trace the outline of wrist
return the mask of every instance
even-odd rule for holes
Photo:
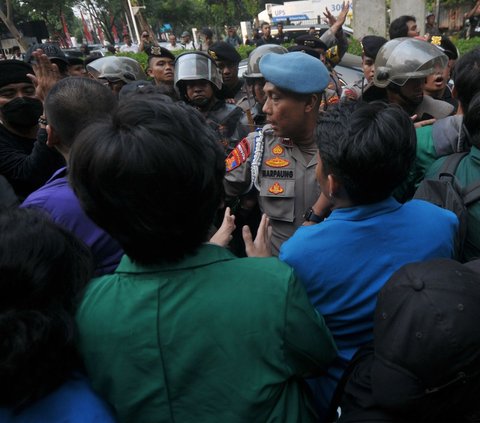
[[[305,212],[303,216],[304,220],[308,222],[312,222],[319,223],[323,222],[324,218],[318,214],[316,214],[312,207],[309,207]]]

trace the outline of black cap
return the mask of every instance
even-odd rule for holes
[[[213,38],[213,33],[208,27],[204,27],[203,29],[202,27],[201,33],[210,38]]]
[[[407,265],[396,271],[379,293],[374,320],[374,342],[375,354],[371,369],[372,393],[376,402],[392,410],[411,411],[417,409],[429,394],[445,389],[458,387],[460,383],[466,385],[472,380],[478,381],[480,377],[480,331],[477,326],[480,319],[480,274],[472,268],[449,259],[437,259],[426,262],[416,263]]]
[[[288,52],[303,52],[318,59],[320,58],[319,52],[313,48],[311,47],[300,45],[293,45],[287,48]]]
[[[27,76],[27,74],[34,74],[32,67],[28,64],[18,60],[0,60],[0,88],[10,84],[19,83],[28,83],[33,84],[31,80]]]
[[[372,35],[367,35],[362,38],[361,42],[363,55],[370,58],[375,59],[380,49],[387,41],[387,39],[383,37]]]
[[[82,57],[79,57],[75,55],[69,56],[71,55],[67,55],[68,64],[69,66],[78,65],[84,65],[84,61]]]
[[[166,57],[175,60],[175,55],[168,50],[168,49],[158,46],[149,46],[145,48],[145,52],[149,57]]]
[[[65,54],[58,45],[51,43],[44,43],[40,44],[33,44],[27,51],[25,57],[25,62],[30,63],[34,63],[35,59],[31,56],[33,52],[38,49],[42,49],[45,55],[51,60],[56,60],[68,64],[67,58]]]
[[[322,49],[326,52],[328,48],[326,44],[322,41],[321,41],[319,37],[315,35],[306,34],[304,35],[298,36],[295,40],[296,44],[301,46],[305,46],[317,49]]]
[[[459,55],[457,47],[453,43],[446,35],[442,35],[440,36],[431,36],[430,40],[431,44],[433,44],[440,48],[447,56],[451,60],[457,60]]]
[[[149,81],[143,80],[137,80],[124,85],[119,92],[119,98],[129,95],[133,93],[141,91],[143,87],[150,86],[154,85]]]
[[[233,46],[223,41],[214,43],[208,50],[208,54],[215,60],[224,61],[235,63],[239,63],[241,60],[241,56]]]

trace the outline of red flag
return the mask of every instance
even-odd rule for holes
[[[104,44],[104,35],[102,30],[100,26],[97,26],[97,31],[99,39],[102,45]]]
[[[67,44],[67,47],[71,47],[72,45],[71,37],[70,36],[66,22],[65,18],[62,11],[61,15],[61,19],[63,27],[63,31],[65,35],[65,39]]]
[[[129,34],[127,27],[125,23],[122,18],[121,23],[122,21],[122,32],[123,36],[124,36]]]
[[[120,40],[119,39],[118,34],[114,21],[113,15],[111,15],[110,18],[111,28],[115,43],[119,43]]]
[[[83,26],[83,30],[87,43],[93,44],[93,38],[91,33],[90,32],[86,22],[83,16],[83,14],[80,10]]]

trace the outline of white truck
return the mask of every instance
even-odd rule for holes
[[[307,25],[317,21],[319,16],[323,20],[325,10],[328,9],[332,15],[337,16],[342,9],[343,1],[337,0],[301,0],[299,1],[291,1],[280,4],[267,3],[264,11],[258,14],[258,22],[265,21],[274,24],[280,22],[289,23],[293,25]],[[350,10],[347,16],[346,25],[350,25],[352,17],[352,6],[350,3]]]

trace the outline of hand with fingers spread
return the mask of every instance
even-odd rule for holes
[[[340,13],[337,18],[334,17],[328,9],[327,7],[325,13],[324,11],[324,15],[327,21],[330,26],[333,33],[335,33],[340,30],[345,22],[350,7],[350,3],[349,1],[345,2],[345,0],[342,5],[342,9]]]
[[[229,243],[232,239],[232,234],[236,227],[235,224],[235,216],[231,212],[230,207],[226,207],[222,224],[216,233],[212,237],[209,242],[216,244],[220,246],[227,247]]]
[[[253,240],[252,234],[248,226],[244,226],[242,229],[242,234],[245,244],[245,249],[248,257],[268,257],[272,256],[271,249],[271,241],[272,229],[269,223],[269,219],[266,214],[263,214],[261,220],[257,233],[255,240]]]
[[[36,90],[36,96],[43,102],[53,85],[61,79],[61,76],[57,65],[51,62],[47,55],[43,53],[43,50],[38,49],[31,54],[35,61],[32,65],[34,71],[34,75],[30,74],[27,75],[31,80],[35,86]]]

